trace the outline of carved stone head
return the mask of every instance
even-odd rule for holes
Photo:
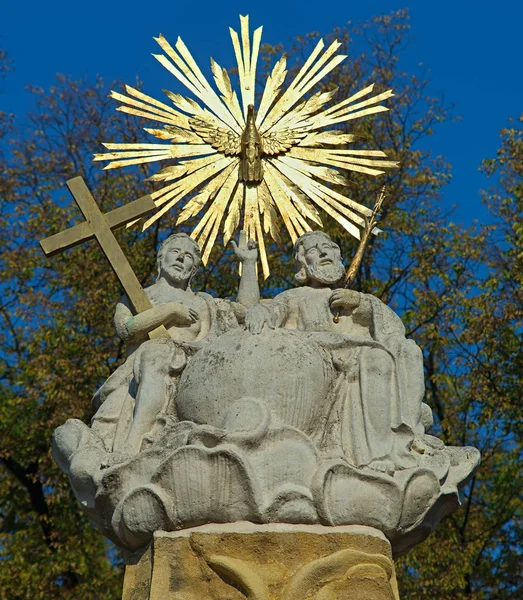
[[[296,269],[295,280],[299,286],[306,285],[315,282],[325,286],[332,286],[336,284],[344,277],[345,271],[341,257],[341,252],[339,246],[333,242],[329,236],[323,232],[319,231],[311,231],[304,234],[296,241],[294,251],[295,269]]]
[[[162,244],[158,252],[157,257],[158,278],[164,276],[170,283],[189,283],[191,279],[196,272],[201,262],[201,252],[197,243],[185,233],[176,233],[169,236]]]

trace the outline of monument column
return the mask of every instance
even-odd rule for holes
[[[128,559],[122,600],[242,600],[305,600],[310,597],[319,600],[331,600],[346,598],[352,600],[399,600],[398,592],[390,544],[382,533],[373,528],[354,526],[328,527],[316,525],[271,524],[265,525],[240,522],[224,525],[206,525],[177,532],[156,532],[152,542],[146,551]]]

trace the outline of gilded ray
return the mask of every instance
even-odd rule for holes
[[[192,159],[181,162],[178,165],[166,167],[162,169],[147,179],[149,181],[170,181],[174,179],[178,179],[208,165],[221,160],[222,156],[217,153],[217,154],[207,156],[197,159]],[[157,198],[169,191],[170,186],[168,186],[155,191],[150,194],[153,198]],[[170,184],[174,186],[178,184]]]
[[[202,92],[199,87],[195,87],[193,83],[164,55],[160,54],[153,54],[152,56],[166,69],[188,89],[192,92],[195,96],[200,97]]]
[[[174,125],[178,125],[178,121],[173,118],[169,117],[169,118],[152,113],[134,108],[126,106],[121,106],[116,109],[117,111],[126,113],[132,115],[141,117],[155,121],[168,124]]]
[[[287,194],[287,190],[283,188],[279,185],[279,180],[274,174],[271,162],[267,166],[267,175],[266,179],[268,188],[275,203],[294,242],[301,235],[306,231],[311,229],[292,201],[293,196]]]
[[[359,149],[355,150],[350,149],[342,150],[335,149],[331,149],[330,152],[335,155],[338,154],[349,156],[363,156],[386,157],[387,155],[383,151],[375,150],[363,150]],[[392,161],[395,162],[396,167],[398,162]]]
[[[103,167],[103,170],[107,170],[129,166],[154,162],[171,158],[169,153],[163,154],[130,159],[113,161]]]
[[[270,166],[267,170],[264,180],[268,192],[271,197],[272,202],[277,209],[290,236],[293,243],[297,240],[298,236],[290,219],[285,204],[285,195],[278,186],[271,173]]]
[[[280,173],[270,164],[267,167],[269,171],[283,193],[292,201],[296,208],[302,215],[305,219],[309,219],[315,222],[321,226],[322,224],[317,211],[307,200],[305,196],[299,192],[289,179]]]
[[[316,165],[304,160],[300,160],[287,155],[284,155],[278,158],[282,162],[296,169],[333,184],[340,185],[344,185],[347,181],[337,170],[326,167]]]
[[[344,214],[352,221],[357,224],[363,226],[364,224],[364,220],[361,216],[370,217],[373,211],[369,208],[343,195],[329,187],[324,185],[320,182],[311,179],[310,184],[318,195],[329,203],[335,208],[340,210]]]
[[[302,173],[286,165],[280,161],[274,159],[273,163],[280,172],[285,175],[303,191],[312,201],[323,209],[342,225],[353,236],[359,239],[360,233],[357,227],[347,219],[355,213],[353,213],[335,201],[330,201],[318,194],[318,186],[316,182]]]
[[[144,128],[144,131],[160,139],[169,140],[173,142],[193,144],[199,144],[205,141],[192,131],[175,126],[167,126],[163,129]]]
[[[256,77],[262,34],[261,26],[251,34],[249,16],[240,16],[240,30],[229,29],[237,66],[239,89],[235,90],[227,71],[211,58],[210,80],[205,76],[181,37],[172,46],[162,34],[155,38],[163,54],[152,55],[190,93],[187,97],[176,91],[163,90],[169,100],[169,105],[130,86],[125,86],[125,93],[111,92],[111,97],[120,104],[116,110],[145,119],[151,123],[145,130],[157,143],[105,143],[105,152],[94,155],[93,161],[107,161],[104,170],[158,162],[161,168],[147,178],[157,186],[151,193],[158,210],[143,223],[144,230],[168,212],[181,206],[176,223],[197,221],[191,235],[202,246],[202,259],[207,262],[221,230],[225,245],[241,225],[258,244],[263,277],[269,277],[269,265],[264,235],[279,243],[281,224],[293,242],[313,224],[322,227],[321,213],[327,214],[358,240],[372,211],[338,191],[349,181],[344,172],[351,171],[377,177],[399,165],[381,150],[366,146],[365,139],[346,130],[349,122],[390,110],[383,103],[393,96],[392,90],[376,90],[372,83],[344,99],[339,97],[338,89],[318,90],[317,85],[347,58],[339,52],[341,45],[336,39],[327,48],[321,38],[286,89],[287,61],[284,55],[273,66],[262,90],[260,104],[256,107]],[[344,130],[338,129],[339,124],[346,124]],[[358,148],[350,147],[357,140]]]
[[[324,53],[311,67],[308,71],[299,81],[294,87],[297,90],[301,92],[310,88],[310,82],[314,80],[318,72],[337,51],[341,45],[336,39]],[[337,57],[342,59],[346,58],[341,55]]]
[[[218,161],[196,172],[192,175],[183,180],[183,185],[169,192],[160,198],[156,199],[155,202],[160,207],[163,203],[163,207],[145,222],[142,230],[146,229],[155,222],[166,212],[174,206],[184,197],[205,181],[219,172],[231,164],[235,159],[225,157]]]
[[[141,150],[165,150],[169,149],[173,146],[169,144],[161,144],[157,143],[153,144],[127,143],[103,143],[103,146],[108,150],[134,150],[132,151]],[[94,156],[99,156],[103,157],[105,155],[102,154]]]
[[[165,168],[161,170],[147,179],[149,181],[169,181],[179,178],[187,173],[187,166],[181,164],[174,166]]]
[[[245,196],[244,219],[243,229],[246,233],[248,238],[255,239],[256,235],[255,230],[255,215],[258,211],[257,186],[247,185],[245,188]]]
[[[209,162],[199,169],[191,173],[179,180],[174,184],[151,194],[157,206],[161,206],[181,191],[186,194],[192,192],[197,186],[219,174],[224,169],[236,160],[218,155],[215,160]],[[158,214],[157,212],[153,218]]]
[[[192,56],[181,39],[179,37],[177,42],[176,47],[180,54],[176,52],[163,36],[159,36],[156,40],[162,49],[168,54],[168,58],[163,55],[153,55],[156,59],[208,107],[208,108],[222,123],[227,125],[237,132],[240,132],[240,127],[231,113],[210,86],[197,66]],[[169,62],[169,58],[175,63]]]
[[[364,94],[356,93],[351,97],[333,106],[324,113],[327,116],[337,113],[347,112],[353,112],[370,105],[375,104],[391,97],[394,95],[391,89],[360,102],[354,104],[354,101],[372,92],[374,85],[364,89],[369,91]]]
[[[304,132],[310,130],[310,115],[320,110],[323,105],[332,99],[337,90],[336,89],[328,92],[319,92],[307,100],[303,102],[291,112],[281,118],[270,130],[270,132],[278,131],[281,129],[293,127],[296,128],[303,128]]]
[[[272,198],[265,181],[262,181],[258,190],[258,200],[261,214],[263,215],[263,228],[264,232],[269,234],[273,240],[279,244],[281,244],[281,239],[279,231],[277,213]]]
[[[224,245],[227,245],[237,228],[240,222],[241,209],[242,207],[244,190],[243,186],[237,185],[229,205],[227,217],[223,229],[223,241]]]
[[[298,144],[299,147],[320,147],[326,145],[336,145],[352,143],[356,138],[356,136],[352,134],[347,134],[339,130],[331,130],[333,131],[317,132],[311,132],[303,139]]]
[[[313,64],[323,49],[324,47],[324,41],[320,38],[318,42],[312,52],[307,59],[304,64],[299,71],[295,78],[290,84],[288,90],[291,90],[298,86]]]
[[[256,68],[261,41],[262,27],[256,29],[253,36],[252,53],[251,48],[249,30],[249,16],[240,16],[240,24],[241,44],[237,32],[230,28],[230,33],[237,62],[244,118],[247,118],[247,109],[250,104],[254,105]]]
[[[213,225],[207,225],[197,239],[202,248],[202,262],[206,264],[219,231],[220,225],[230,199],[234,192],[235,188],[238,184],[237,180],[232,173],[229,173],[219,190],[215,199],[207,211],[206,215],[202,218],[201,223],[205,220],[208,214],[208,223]],[[196,238],[199,225],[198,224],[193,232]]]
[[[316,129],[329,126],[363,117],[381,112],[385,112],[389,110],[388,108],[380,105],[375,107],[370,107],[357,112],[344,114],[340,116],[332,115],[326,117],[320,114],[311,119],[311,124],[310,122],[311,129]]]
[[[264,133],[269,130],[277,123],[280,118],[294,106],[303,95],[309,91],[316,83],[344,60],[347,56],[339,55],[330,60],[313,78],[312,75],[318,71],[315,64],[300,78],[299,87],[291,84],[287,90],[276,103],[267,116],[261,125],[261,132]],[[321,66],[326,61],[339,46],[336,41],[335,41],[318,61]]]
[[[193,216],[197,215],[204,207],[208,200],[213,199],[216,194],[224,183],[230,178],[231,173],[234,169],[236,163],[232,163],[220,173],[210,181],[205,190],[190,200],[185,206],[178,218],[176,223],[177,225],[182,223]]]
[[[175,111],[168,111],[135,99],[114,91],[110,91],[109,97],[123,103],[149,112],[156,115],[164,117],[168,120],[172,120],[177,121],[179,113]]]
[[[283,84],[287,74],[286,65],[286,56],[284,55],[275,65],[267,80],[263,93],[259,108],[257,112],[256,124],[259,128],[271,106],[278,95]]]
[[[148,104],[161,109],[178,117],[182,118],[185,116],[180,113],[168,105],[150,96],[145,94],[129,85],[125,85],[126,92],[131,96],[140,100]]]
[[[242,130],[245,125],[245,121],[238,99],[236,92],[232,88],[232,87],[229,75],[226,69],[222,68],[211,58],[211,67],[216,85],[222,95],[222,99],[228,107]]]
[[[222,102],[203,75],[181,38],[178,38],[176,47],[191,69],[202,86],[202,94],[201,99],[211,111],[215,113],[217,117],[238,133],[241,132],[241,123],[237,122],[227,105]]]
[[[259,252],[260,260],[262,264],[262,268],[263,276],[265,280],[270,276],[270,270],[268,261],[267,252],[265,246],[261,224],[260,213],[257,209],[255,217],[256,239],[258,243],[258,248]]]
[[[349,162],[350,158],[338,155],[332,155],[329,151],[322,149],[315,149],[313,150],[294,147],[289,151],[288,155],[292,157],[322,164],[326,164],[331,166],[362,173],[376,176],[385,173],[382,170],[358,165],[354,160]],[[382,166],[380,161],[372,161],[373,165],[378,167]],[[398,165],[395,163],[393,164],[384,164],[383,167],[394,167]]]

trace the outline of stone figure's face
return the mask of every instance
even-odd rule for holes
[[[303,260],[307,275],[309,279],[325,285],[330,285],[339,281],[343,276],[345,271],[341,259],[340,249],[334,242],[322,235],[308,237],[303,240],[302,249]]]
[[[161,266],[162,275],[174,283],[187,283],[198,265],[199,259],[191,242],[182,238],[172,240],[167,249],[162,259]]]

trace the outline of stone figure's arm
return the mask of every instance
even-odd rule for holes
[[[405,340],[405,328],[401,319],[393,310],[380,300],[370,294],[362,294],[365,303],[365,307],[362,316],[367,318],[370,324],[372,336],[375,340],[388,345],[392,342],[396,343]]]
[[[338,311],[349,311],[355,321],[363,326],[371,328],[373,320],[373,312],[372,303],[368,295],[352,289],[338,288],[333,291],[329,300],[330,306],[333,312]]]
[[[249,308],[245,317],[245,325],[247,330],[254,334],[259,334],[265,325],[271,328],[281,328],[288,318],[290,313],[289,297],[287,293],[283,292],[274,299],[263,301],[259,304]]]
[[[340,288],[336,288],[332,293],[329,299],[330,306],[333,311],[341,309],[350,310],[357,310],[360,305],[363,294],[352,289]]]
[[[360,301],[358,305],[354,310],[352,314],[354,319],[361,325],[372,329],[373,323],[373,306],[368,294],[359,293],[360,297]]]
[[[189,326],[198,320],[198,315],[196,311],[188,308],[181,303],[177,302],[171,302],[155,306],[137,315],[133,315],[127,303],[121,300],[117,305],[114,318],[114,322],[117,334],[122,340],[127,341],[129,338],[142,337],[161,325],[168,327],[172,325],[183,327]]]
[[[248,308],[258,304],[260,299],[259,288],[256,270],[256,265],[258,254],[256,242],[252,240],[247,240],[246,233],[242,229],[238,245],[233,241],[231,241],[235,254],[241,263],[242,269],[237,299],[238,303]]]
[[[291,311],[291,303],[293,290],[288,290],[280,294],[273,299],[265,302],[262,301],[262,304],[266,309],[270,317],[270,325],[274,328],[278,328],[283,327],[287,320],[289,319]]]
[[[231,301],[230,304],[232,310],[239,324],[243,324],[245,321],[245,319],[248,309],[246,305],[241,303]]]

